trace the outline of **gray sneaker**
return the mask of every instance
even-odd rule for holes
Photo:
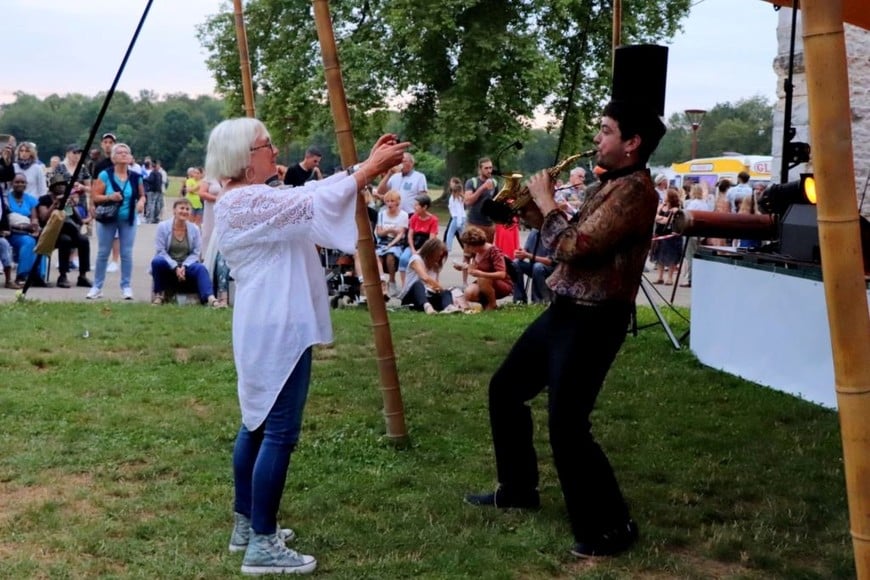
[[[242,552],[246,550],[252,533],[250,519],[240,513],[234,512],[234,525],[228,550],[232,553]],[[276,532],[279,540],[284,543],[293,541],[296,537],[295,532],[291,529],[278,526]]]
[[[280,540],[277,534],[259,534],[253,533],[250,537],[250,542],[246,551],[241,569],[242,574],[252,575],[275,574],[307,574],[313,572],[316,567],[316,560],[313,556],[300,554],[293,550],[286,547]]]

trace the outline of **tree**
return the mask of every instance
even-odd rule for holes
[[[116,93],[96,134],[98,139],[103,132],[114,132],[121,141],[130,145],[137,159],[149,155],[162,160],[167,171],[178,171],[186,168],[185,161],[198,160],[191,165],[202,165],[205,154],[205,144],[208,130],[222,119],[223,103],[211,97],[192,99],[186,95],[170,95],[159,98],[153,91],[141,91],[135,99],[122,92]],[[14,134],[19,141],[28,140],[36,143],[42,160],[46,162],[53,155],[63,156],[67,145],[73,143],[84,145],[104,98],[102,94],[91,97],[75,94],[59,96],[54,94],[41,100],[35,96],[18,93],[14,102],[0,105],[0,132]],[[186,159],[178,158],[184,150]]]
[[[770,155],[772,143],[773,117],[773,107],[764,97],[757,96],[732,103],[718,103],[705,116],[698,134],[697,154],[698,158],[720,156],[728,152],[735,152],[746,155]],[[651,159],[651,165],[665,165],[690,159],[692,134],[691,126],[683,113],[675,113],[668,120],[668,131]]]
[[[532,117],[543,108],[567,120],[563,155],[589,146],[591,126],[609,92],[611,52],[611,0],[443,0],[435,3],[412,0],[335,0],[331,5],[347,98],[357,138],[368,142],[385,127],[388,106],[403,109],[402,137],[412,139],[420,149],[444,148],[445,176],[473,173],[477,158],[530,133]],[[309,0],[251,0],[246,7],[249,50],[260,115],[279,141],[288,139],[287,128],[303,138],[319,128],[331,126],[318,45]],[[199,38],[209,55],[207,63],[233,112],[241,110],[241,84],[232,13],[214,15],[199,27]],[[626,0],[623,27],[625,43],[655,41],[671,37],[689,11],[689,0]]]

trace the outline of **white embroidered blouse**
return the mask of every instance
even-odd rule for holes
[[[355,179],[342,172],[324,180],[311,182],[296,188],[276,188],[258,184],[227,190],[216,203],[214,236],[235,280],[236,288],[234,303],[232,340],[238,379],[238,393],[244,426],[253,431],[262,424],[303,352],[311,345],[333,341],[325,276],[315,244],[349,253],[354,251],[357,234],[354,218],[357,187]]]

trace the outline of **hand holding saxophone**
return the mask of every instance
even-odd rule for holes
[[[530,178],[527,183],[528,190],[535,204],[543,215],[547,215],[551,211],[557,208],[554,197],[555,191],[551,176],[547,170],[541,170]]]

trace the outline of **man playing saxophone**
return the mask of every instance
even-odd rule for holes
[[[528,188],[533,201],[520,210],[520,218],[541,231],[543,244],[552,251],[558,265],[547,281],[555,301],[524,331],[490,381],[489,408],[499,486],[495,492],[465,497],[472,505],[532,509],[539,507],[537,459],[533,445],[532,414],[527,403],[547,386],[550,442],[575,541],[572,553],[579,557],[614,555],[629,548],[639,536],[607,457],[594,439],[589,418],[606,375],[625,337],[650,244],[650,230],[659,200],[645,165],[666,130],[655,110],[644,104],[611,101],[604,109],[595,143],[597,164],[607,171],[601,175],[601,184],[570,221],[554,200],[553,177],[545,170],[529,179]]]

